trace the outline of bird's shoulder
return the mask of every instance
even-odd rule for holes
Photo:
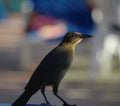
[[[50,61],[54,62],[55,60],[56,62],[62,60],[62,61],[66,59],[71,59],[73,57],[73,53],[70,51],[69,51],[66,49],[62,47],[57,47],[54,49],[49,53],[48,53],[41,63],[45,61],[48,61],[46,62]]]

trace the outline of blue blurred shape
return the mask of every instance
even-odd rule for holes
[[[7,17],[7,13],[4,2],[3,0],[0,0],[0,19],[3,19]]]
[[[55,106],[50,104],[41,103],[40,105],[30,104],[25,105],[27,106]]]
[[[11,106],[11,104],[0,104],[0,106]]]
[[[90,28],[93,27],[93,21],[91,17],[91,11],[88,5],[88,0],[55,0],[57,1],[51,0],[32,0],[32,1],[34,5],[34,11],[36,11],[43,14],[48,14],[54,16],[54,17],[66,20],[69,22],[73,23],[80,27],[82,27],[86,29],[86,28]]]

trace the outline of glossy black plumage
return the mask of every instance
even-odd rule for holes
[[[69,68],[72,62],[75,49],[75,47],[83,38],[92,37],[89,35],[85,35],[78,32],[71,32],[67,33],[60,44],[54,49],[49,53],[48,54],[41,62],[36,69],[32,75],[27,85],[26,85],[24,93],[11,105],[14,106],[25,106],[25,105],[32,95],[36,93],[40,88],[41,90],[41,91],[47,103],[49,104],[49,102],[46,97],[44,91],[45,91],[45,87],[49,85],[53,87],[53,92],[64,104],[64,106],[74,106],[72,105],[68,105],[68,103],[64,100],[57,94],[59,85],[64,76]]]
[[[64,73],[62,71],[67,69],[70,65],[72,61],[72,53],[68,53],[67,50],[66,50],[63,48],[57,47],[51,51],[42,61],[34,72],[30,80],[26,86],[25,88],[26,90],[31,88],[33,86],[38,86],[35,84],[37,84],[37,81],[40,86],[51,85],[55,84],[60,82],[61,78],[58,76],[62,74],[60,73]],[[35,81],[36,83],[33,83]]]

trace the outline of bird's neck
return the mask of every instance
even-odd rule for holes
[[[70,43],[72,42],[64,42],[60,43],[60,46],[66,49],[66,50],[74,52],[77,44],[82,41],[82,39],[76,42]]]
[[[74,45],[70,43],[61,43],[59,46],[67,50],[67,51],[71,51],[69,52],[74,53],[76,45]]]

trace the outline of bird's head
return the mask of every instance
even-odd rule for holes
[[[87,34],[83,34],[79,32],[68,32],[64,37],[62,41],[62,42],[75,44],[79,43],[82,39],[87,38],[93,37],[91,35]]]

